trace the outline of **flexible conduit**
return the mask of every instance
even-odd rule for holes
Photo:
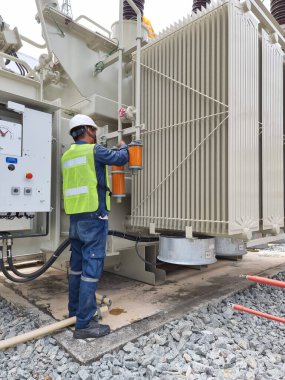
[[[53,264],[62,253],[70,244],[69,238],[63,241],[50,258],[41,268],[29,274],[22,273],[16,269],[13,263],[12,252],[12,247],[11,243],[7,243],[7,258],[9,269],[20,278],[15,277],[9,273],[5,266],[3,252],[3,245],[0,245],[0,269],[8,280],[18,283],[25,283],[34,280],[47,271]],[[143,236],[138,236],[124,233],[124,232],[109,230],[108,235],[117,237],[136,242],[136,243],[141,242],[155,242],[159,240],[159,237]]]
[[[136,13],[126,0],[124,0],[123,9],[123,19],[126,20],[137,20],[137,15]],[[144,11],[144,6],[145,0],[133,0],[133,1],[139,9],[143,17]]]
[[[283,0],[271,0],[271,12],[272,14],[280,25],[284,25],[282,26],[285,27],[285,1]]]
[[[194,0],[193,3],[192,7],[192,11],[195,13],[197,13],[198,9],[200,12],[202,7],[206,8],[206,5],[210,3],[212,1],[210,0]]]
[[[41,275],[48,269],[51,267],[51,266],[61,254],[69,245],[70,243],[69,239],[66,239],[56,250],[48,261],[39,269],[32,273],[27,276],[29,277],[21,278],[16,278],[9,273],[5,266],[4,262],[3,251],[3,247],[0,247],[0,268],[3,273],[5,277],[14,282],[19,283],[23,283],[31,281],[37,278]],[[8,259],[9,269],[13,271],[11,266],[12,254],[12,250],[10,253],[11,257],[6,259]],[[21,273],[21,277],[23,277],[23,274]],[[19,273],[21,272],[16,271]]]

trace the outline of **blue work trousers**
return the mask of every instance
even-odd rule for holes
[[[70,229],[69,234],[71,242],[71,252],[69,278],[69,302],[68,304],[69,316],[76,316],[76,328],[81,329],[87,327],[97,310],[96,301],[96,293],[97,285],[103,271],[107,237],[108,233],[108,220],[99,218],[92,213],[87,216],[85,215],[83,220],[72,217],[70,223]]]

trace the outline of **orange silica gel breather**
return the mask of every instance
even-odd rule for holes
[[[125,197],[125,184],[124,171],[124,167],[122,166],[112,166],[111,175],[112,173],[112,195],[115,197]]]
[[[143,146],[141,141],[134,141],[130,144],[129,145],[129,167],[130,169],[134,169],[141,170],[142,168],[142,152]]]

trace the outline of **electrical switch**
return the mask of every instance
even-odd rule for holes
[[[33,174],[29,172],[27,173],[26,174],[26,179],[32,179],[33,178]]]
[[[15,169],[15,165],[14,164],[10,164],[9,163],[8,168],[10,171],[14,171]]]
[[[24,195],[32,195],[32,188],[24,188]]]
[[[12,187],[11,190],[11,194],[14,195],[19,195],[20,193],[20,188],[18,187]]]

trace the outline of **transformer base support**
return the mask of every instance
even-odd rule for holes
[[[216,257],[222,259],[237,260],[235,261],[242,259],[243,255],[247,254],[247,249],[246,242],[240,239],[236,238],[220,237],[216,237],[215,240],[215,245]]]
[[[166,273],[163,269],[159,269],[155,266],[157,253],[157,245],[139,245],[138,248],[139,257],[134,247],[124,250],[120,251],[120,259],[118,264],[114,267],[108,267],[104,269],[105,271],[152,285],[156,285],[165,282],[166,278]],[[148,263],[144,262],[143,259],[147,261]],[[150,265],[151,262],[154,265]]]
[[[210,238],[188,239],[183,237],[175,236],[160,236],[159,245],[159,254],[158,259],[162,261],[167,263],[179,265],[196,266],[201,266],[215,263],[217,261],[215,257],[215,243],[214,238]]]

